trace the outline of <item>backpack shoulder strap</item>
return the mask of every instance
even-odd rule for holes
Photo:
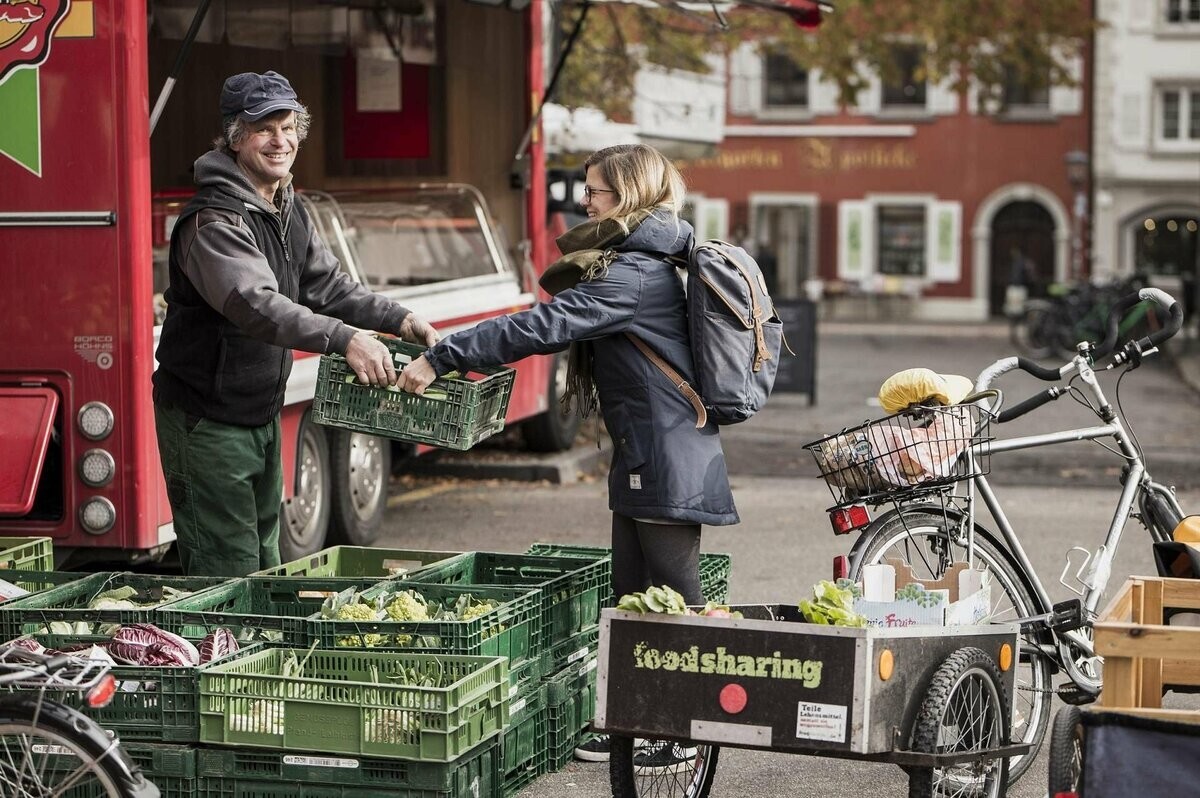
[[[643,341],[630,333],[625,333],[626,337],[675,385],[694,408],[697,416],[696,429],[703,428],[707,423],[707,412],[699,395],[691,385],[684,379]]]

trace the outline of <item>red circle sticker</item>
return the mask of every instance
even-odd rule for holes
[[[747,694],[744,688],[740,685],[731,683],[723,687],[719,695],[719,704],[724,711],[729,714],[737,714],[744,710],[747,703]]]

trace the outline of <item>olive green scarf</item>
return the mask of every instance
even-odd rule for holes
[[[563,255],[544,272],[539,281],[540,287],[553,296],[576,285],[580,282],[601,279],[607,274],[608,267],[619,255],[611,248],[625,240],[629,234],[638,228],[651,213],[648,208],[636,212],[626,219],[628,232],[612,219],[584,222],[570,229],[555,241]],[[592,344],[588,341],[576,341],[571,344],[568,356],[567,387],[561,400],[564,411],[568,410],[573,400],[582,418],[586,418],[596,409],[598,402],[592,374],[594,355]]]

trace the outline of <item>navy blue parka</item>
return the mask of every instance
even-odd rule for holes
[[[703,429],[695,429],[696,412],[680,392],[623,334],[629,332],[642,340],[692,384],[697,384],[688,339],[685,293],[679,276],[667,256],[686,257],[694,241],[691,225],[660,212],[650,216],[621,243],[612,247],[618,254],[603,276],[560,292],[553,300],[519,313],[487,320],[469,329],[448,336],[425,354],[437,374],[517,361],[529,355],[559,352],[578,340],[591,340],[594,351],[593,379],[598,391],[601,412],[615,448],[609,478],[609,506],[612,511],[633,518],[717,525],[738,523],[717,426],[710,422]]]

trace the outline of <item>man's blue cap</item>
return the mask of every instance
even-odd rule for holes
[[[245,119],[256,120],[267,114],[282,110],[303,111],[304,107],[299,102],[296,94],[288,80],[277,72],[269,71],[261,74],[248,72],[231,76],[224,83],[220,99],[220,110],[223,117],[238,115]]]

